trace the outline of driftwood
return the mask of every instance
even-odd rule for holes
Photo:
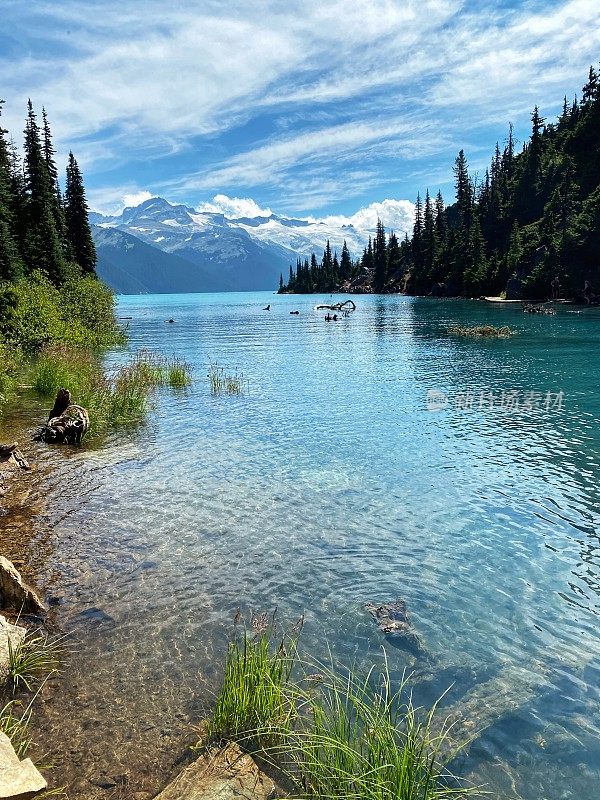
[[[379,629],[392,644],[406,650],[416,657],[429,657],[421,639],[415,631],[409,618],[406,604],[402,599],[396,601],[376,605],[370,602],[365,604],[366,608],[376,621]]]
[[[71,403],[71,395],[68,389],[61,388],[57,394],[54,406],[50,413],[47,423],[39,429],[34,438],[39,441],[50,443],[80,444],[89,428],[89,416],[87,411],[81,406]]]
[[[342,313],[347,314],[356,310],[356,305],[353,300],[348,300],[344,302],[331,305],[318,305],[315,310],[326,310],[342,312]]]
[[[526,303],[523,307],[523,313],[536,313],[548,315],[555,315],[556,313],[555,309],[546,305],[542,303]]]

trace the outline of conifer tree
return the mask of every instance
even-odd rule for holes
[[[373,245],[373,287],[376,292],[381,292],[385,286],[387,274],[387,250],[385,229],[380,219],[377,220],[376,233]]]
[[[433,205],[430,196],[429,191],[427,188],[425,198],[423,228],[423,241],[422,245],[423,253],[423,268],[427,281],[431,283],[434,267],[434,261],[436,253],[435,228],[435,222]]]
[[[24,145],[25,157],[24,167],[27,220],[27,234],[24,244],[27,267],[29,271],[39,269],[47,274],[54,283],[61,283],[67,277],[67,271],[60,240],[53,213],[55,197],[51,179],[47,169],[43,152],[40,132],[32,105],[29,99]]]
[[[64,254],[67,259],[72,255],[69,252],[68,244],[66,234],[66,226],[62,199],[60,187],[58,179],[58,171],[55,161],[55,151],[52,142],[52,136],[45,108],[42,108],[43,134],[43,149],[45,165],[51,182],[54,194],[52,210],[55,222],[56,229],[62,244]]]
[[[342,282],[349,280],[351,278],[352,270],[352,263],[350,253],[347,246],[346,240],[344,240],[342,249],[341,253],[340,266],[340,278]]]
[[[403,270],[400,246],[396,234],[392,231],[389,236],[387,250],[387,265],[388,277],[396,286],[402,277]]]
[[[8,132],[0,126],[0,282],[13,280],[20,276],[22,269],[22,265],[16,241],[14,235],[14,222],[12,210],[11,187],[10,160],[8,145],[5,137]],[[2,110],[3,100],[0,100],[0,117]]]
[[[88,207],[81,173],[72,152],[70,151],[66,175],[65,204],[65,214],[67,238],[72,256],[84,274],[95,274],[96,252],[88,217]]]

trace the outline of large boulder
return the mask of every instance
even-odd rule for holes
[[[4,800],[31,800],[47,787],[47,783],[30,759],[20,761],[13,748],[9,738],[5,734],[0,732],[0,797]]]
[[[11,561],[0,555],[0,608],[12,608],[16,613],[41,614],[45,612],[44,606],[34,591],[24,583],[20,574]]]
[[[6,679],[9,659],[9,645],[14,651],[23,641],[26,634],[26,629],[20,626],[9,623],[4,616],[0,615],[0,684]]]
[[[211,750],[186,768],[166,789],[157,796],[156,800],[268,800],[277,796],[275,784],[265,774],[261,772],[252,757],[241,750],[238,745],[231,743],[222,748]]]

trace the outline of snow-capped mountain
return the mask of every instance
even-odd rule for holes
[[[150,265],[143,282],[146,291],[178,291],[182,282],[177,274],[185,262],[197,269],[196,280],[184,280],[190,291],[276,289],[281,271],[286,276],[290,264],[295,264],[297,258],[321,252],[328,238],[332,248],[340,253],[344,240],[353,255],[360,254],[374,230],[373,219],[365,220],[369,224],[358,227],[346,218],[305,219],[289,218],[270,213],[254,216],[231,216],[215,210],[198,210],[182,205],[172,204],[163,198],[153,197],[114,216],[90,213],[99,257],[99,274],[118,291],[132,291],[123,285],[123,271],[128,272],[127,254],[131,263],[132,237],[165,254],[177,257],[177,263],[153,253],[154,268],[161,272],[160,289],[156,285]],[[165,277],[170,267],[173,271],[173,289],[165,288]],[[124,243],[118,239],[119,233],[128,236]],[[140,277],[136,274],[136,287]]]

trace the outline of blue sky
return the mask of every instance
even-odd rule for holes
[[[107,211],[152,193],[195,206],[206,204],[253,211],[258,206],[296,215],[351,214],[375,201],[414,199],[418,190],[441,188],[447,200],[452,198],[452,164],[459,148],[464,148],[473,171],[483,172],[497,139],[503,140],[510,120],[520,141],[528,136],[530,112],[535,102],[549,119],[558,113],[563,97],[580,91],[590,65],[600,58],[600,3],[596,0],[465,2],[458,0],[351,0],[288,0],[281,2],[243,0],[82,2],[78,0],[0,0],[0,96],[7,100],[3,122],[20,140],[27,97],[47,110],[61,161],[71,146],[83,169],[91,207]]]

